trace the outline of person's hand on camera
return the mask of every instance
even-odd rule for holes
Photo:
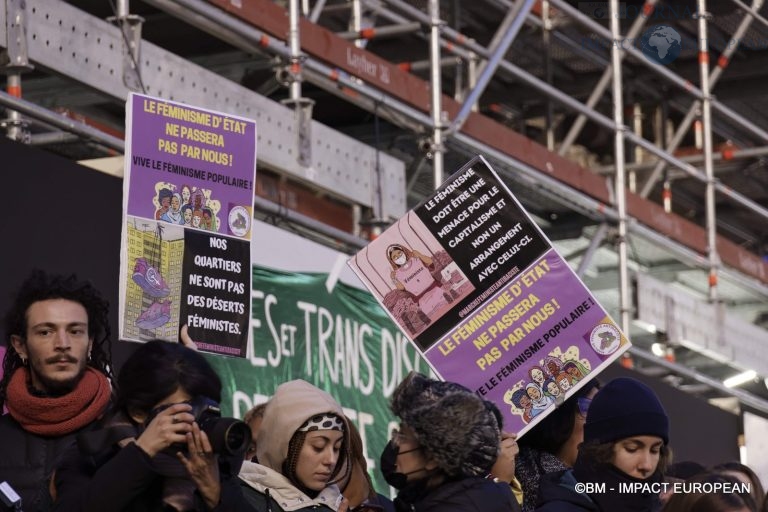
[[[191,478],[195,483],[200,494],[209,508],[214,508],[220,502],[221,487],[217,455],[213,451],[207,435],[195,421],[192,425],[192,431],[186,434],[188,453],[177,452],[177,456],[185,466]]]
[[[192,424],[196,418],[189,412],[193,408],[188,404],[181,403],[169,406],[154,417],[136,441],[137,445],[153,459],[160,452],[175,443],[186,443],[186,434],[192,431]]]

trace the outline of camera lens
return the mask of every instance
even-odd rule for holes
[[[249,426],[245,423],[234,418],[222,418],[208,418],[200,424],[201,429],[205,431],[211,443],[214,452],[225,455],[244,454],[251,440],[251,432]]]

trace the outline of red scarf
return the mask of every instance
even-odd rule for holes
[[[14,372],[8,384],[6,402],[9,413],[26,431],[43,436],[62,436],[80,429],[98,418],[110,402],[111,386],[105,375],[88,366],[74,391],[58,397],[39,397],[30,394],[27,383],[29,376],[27,368],[21,367]]]

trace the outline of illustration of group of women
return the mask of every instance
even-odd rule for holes
[[[186,184],[181,186],[180,192],[174,192],[171,188],[163,187],[158,190],[156,199],[159,206],[155,213],[155,219],[174,224],[212,231],[218,231],[218,220],[213,209],[208,205],[209,201],[201,188],[192,188]]]
[[[590,372],[579,360],[564,360],[550,355],[545,358],[542,364],[532,366],[528,372],[529,380],[520,387],[509,389],[504,396],[505,403],[509,404],[513,413],[521,414],[526,424],[557,401],[563,399],[565,394],[575,384],[586,376]]]

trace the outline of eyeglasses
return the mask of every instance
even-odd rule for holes
[[[579,412],[581,416],[586,418],[588,411],[590,405],[593,399],[583,397],[579,397],[577,400]]]

